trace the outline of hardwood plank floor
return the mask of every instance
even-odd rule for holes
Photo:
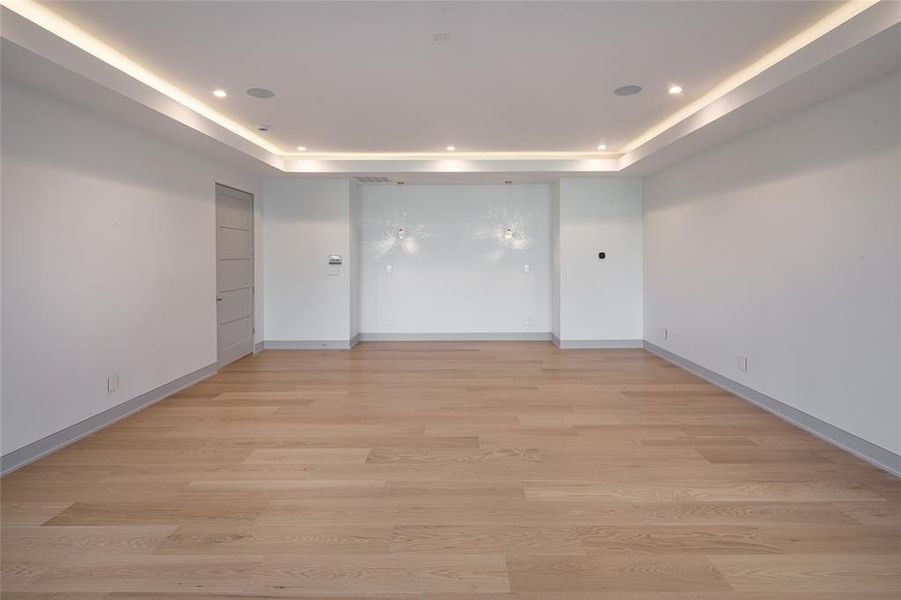
[[[4,478],[0,484],[2,599],[145,599],[306,598],[452,600],[792,600],[885,599],[901,597],[901,481],[641,350],[558,350],[548,343],[442,343],[362,343],[351,351],[267,351],[238,361],[207,380]]]

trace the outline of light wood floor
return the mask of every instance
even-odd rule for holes
[[[239,361],[208,380],[2,479],[2,598],[157,598],[206,600],[231,597],[589,600],[884,599],[901,597],[901,481],[640,350],[557,350],[548,343],[363,343],[352,351],[269,351]]]

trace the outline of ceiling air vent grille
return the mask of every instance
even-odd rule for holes
[[[356,180],[361,183],[389,183],[393,182],[388,178],[383,176],[363,176],[359,177],[356,177]]]

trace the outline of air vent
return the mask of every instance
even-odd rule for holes
[[[389,178],[382,176],[362,176],[360,177],[356,177],[356,180],[361,183],[393,183]]]

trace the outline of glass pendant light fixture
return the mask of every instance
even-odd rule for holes
[[[408,230],[405,228],[407,212],[406,211],[404,181],[397,181],[398,191],[398,203],[401,215],[400,221],[401,223],[396,232],[396,237],[399,239],[404,239]]]
[[[505,206],[504,208],[505,212],[505,216],[510,214],[512,212],[511,209],[509,199],[509,186],[512,185],[512,180],[505,180]],[[507,227],[504,232],[504,240],[511,240],[513,237],[513,227]]]

